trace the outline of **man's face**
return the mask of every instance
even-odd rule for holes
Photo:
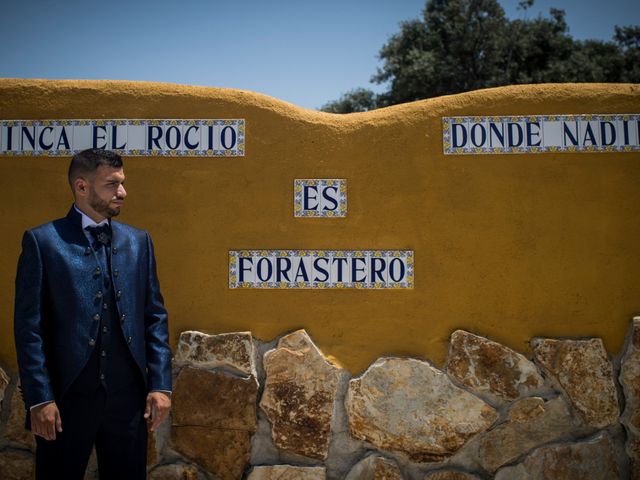
[[[125,175],[122,168],[115,168],[104,165],[100,165],[92,178],[88,179],[88,191],[87,202],[89,207],[102,217],[106,218],[110,218],[119,214],[125,198],[127,194],[124,188]]]

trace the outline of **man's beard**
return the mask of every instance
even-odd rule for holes
[[[110,218],[118,215],[120,212],[119,210],[110,208],[109,205],[110,202],[102,200],[95,192],[94,187],[90,187],[88,201],[89,205],[93,210],[106,218]]]

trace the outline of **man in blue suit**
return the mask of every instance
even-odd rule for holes
[[[171,403],[171,353],[168,343],[167,315],[160,292],[152,243],[147,232],[111,220],[119,214],[126,196],[122,158],[111,151],[92,149],[75,154],[69,168],[69,179],[75,201],[67,216],[25,232],[17,271],[14,327],[22,391],[27,409],[27,426],[36,436],[36,479],[83,479],[91,450],[95,445],[101,479],[144,479],[146,475],[147,418],[151,418],[151,430],[155,430],[168,416]]]

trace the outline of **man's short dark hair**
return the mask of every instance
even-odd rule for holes
[[[86,176],[93,173],[102,165],[106,165],[115,168],[122,168],[123,164],[121,156],[114,152],[109,150],[99,149],[86,149],[74,155],[71,161],[68,172],[68,178],[70,185],[77,177]]]

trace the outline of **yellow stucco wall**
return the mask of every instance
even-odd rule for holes
[[[422,101],[367,113],[341,116],[306,110],[262,95],[242,91],[149,83],[81,81],[39,81],[0,79],[0,119],[201,118],[246,118],[246,156],[230,158],[189,158],[125,157],[128,197],[120,220],[149,230],[154,238],[162,288],[169,311],[173,347],[181,330],[195,329],[213,333],[248,330],[266,341],[289,330],[304,326],[325,353],[331,355],[356,374],[381,354],[423,356],[441,365],[450,333],[458,327],[473,331],[525,352],[532,336],[601,336],[611,354],[619,351],[631,315],[640,313],[640,153],[595,153],[514,155],[443,156],[441,117],[465,115],[636,113],[640,110],[640,85],[551,85],[506,87]],[[243,249],[403,249],[415,251],[415,289],[388,291],[338,290],[234,290],[228,289],[228,250]],[[65,178],[69,157],[0,157],[2,235],[0,239],[0,361],[15,369],[12,323],[15,269],[23,230],[64,215],[73,201]],[[345,219],[302,219],[293,217],[293,180],[297,178],[347,178],[349,212]]]

